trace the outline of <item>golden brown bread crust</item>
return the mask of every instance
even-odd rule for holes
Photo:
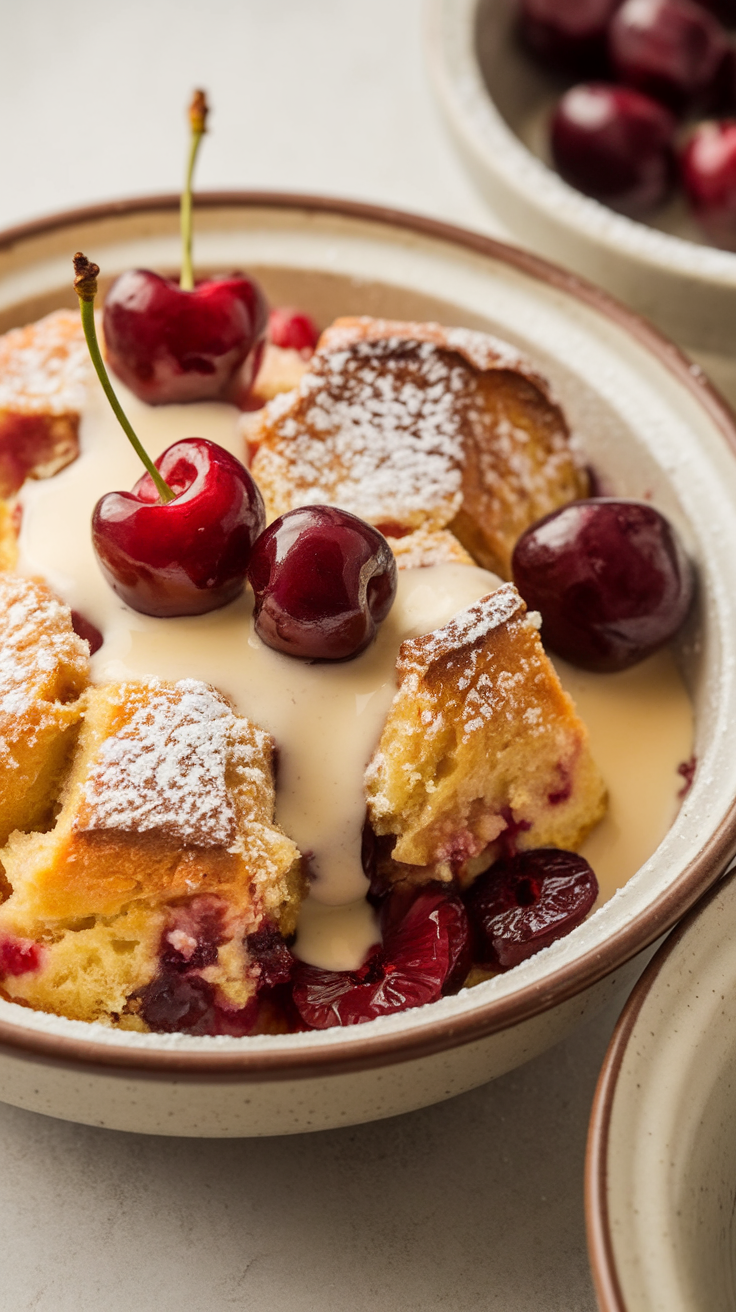
[[[589,751],[587,732],[541,646],[535,622],[513,585],[506,584],[432,634],[402,643],[396,670],[399,685],[376,752],[366,774],[369,819],[375,834],[394,836],[393,861],[421,869],[419,877],[469,876],[498,855],[505,840],[520,848],[548,846],[575,849],[605,812],[606,790]]]
[[[42,967],[3,979],[2,990],[13,999],[79,1019],[117,1021],[130,995],[156,976],[163,933],[181,932],[186,908],[203,904],[222,919],[222,941],[205,977],[234,1006],[243,1006],[254,992],[257,973],[248,959],[243,940],[267,919],[290,935],[304,889],[299,852],[274,822],[273,745],[270,737],[234,712],[224,698],[208,686],[189,679],[178,684],[151,682],[101,686],[89,689],[87,715],[60,814],[52,832],[12,835],[0,856],[13,892],[0,909],[0,935],[43,944]],[[141,1027],[133,1011],[125,1023]]]
[[[326,330],[298,388],[268,404],[256,419],[248,417],[246,434],[254,476],[263,491],[270,519],[300,505],[319,502],[340,505],[390,533],[392,528],[440,530],[448,527],[480,564],[508,578],[512,548],[521,532],[543,514],[588,492],[588,479],[571,452],[567,425],[544,380],[510,347],[485,334],[435,325],[346,317]]]
[[[47,822],[60,791],[63,774],[68,764],[85,706],[83,695],[89,676],[89,648],[72,630],[70,613],[43,582],[0,573],[0,843],[4,843],[12,831],[33,828]]]
[[[79,316],[69,311],[58,311],[33,324],[12,330],[0,337],[0,496],[7,498],[19,489],[27,477],[48,478],[75,459],[79,452],[78,434],[80,414],[90,373],[90,365]]]

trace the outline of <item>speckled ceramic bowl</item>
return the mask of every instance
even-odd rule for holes
[[[601,1310],[607,1312],[725,1312],[736,1307],[735,1216],[736,1205],[736,870],[701,902],[661,948],[638,983],[620,1018],[600,1077],[590,1129],[587,1172],[588,1243]]]
[[[246,267],[257,273],[272,300],[305,305],[325,324],[338,314],[362,312],[400,318],[427,318],[489,330],[522,347],[549,376],[591,459],[621,495],[649,496],[677,523],[699,568],[700,604],[679,652],[695,706],[698,765],[694,786],[665,840],[624,889],[574,932],[510,973],[427,1007],[346,1030],[241,1039],[133,1034],[60,1019],[0,1001],[0,1099],[49,1114],[134,1131],[191,1135],[277,1134],[357,1122],[402,1112],[460,1093],[520,1064],[554,1043],[613,994],[629,987],[641,967],[636,955],[671,926],[716,878],[736,848],[736,683],[736,433],[733,418],[697,370],[649,326],[603,294],[530,255],[428,220],[354,204],[310,198],[225,194],[198,198],[197,255],[201,269]],[[81,247],[110,275],[132,265],[176,268],[178,249],[177,200],[154,197],[58,217],[0,235],[0,330],[70,302],[69,255]]]
[[[696,224],[688,217],[683,200],[675,200],[648,225],[621,216],[573,189],[550,168],[545,120],[563,84],[543,71],[520,47],[513,28],[519,0],[426,0],[426,47],[435,88],[463,156],[494,209],[519,241],[603,286],[647,316],[688,349],[693,350],[732,399],[736,399],[736,369],[730,362],[736,355],[736,255],[704,245]]]

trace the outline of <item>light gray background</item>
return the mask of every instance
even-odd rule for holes
[[[587,1119],[597,1072],[615,1016],[612,1011],[556,1050],[494,1084],[433,1109],[371,1126],[282,1140],[204,1141],[152,1139],[78,1127],[0,1105],[0,1307],[3,1312],[221,1312],[232,1308],[268,1312],[593,1312],[595,1305],[584,1246],[582,1175]],[[200,187],[270,187],[350,196],[419,210],[492,233],[502,230],[467,182],[435,110],[422,63],[421,0],[26,0],[0,0],[0,104],[2,176],[0,227],[77,203],[179,187],[185,144],[184,107],[195,84],[209,89],[214,110],[198,176]]]

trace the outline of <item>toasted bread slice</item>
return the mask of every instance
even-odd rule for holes
[[[551,396],[548,385],[514,349],[486,334],[438,325],[346,317],[327,329],[296,390],[278,397],[247,422],[246,436],[254,475],[263,492],[271,519],[297,506],[315,503],[338,504],[389,532],[397,524],[404,530],[450,528],[478,563],[508,579],[512,549],[521,532],[542,515],[588,492],[588,476],[575,460],[563,414]]]
[[[366,774],[369,821],[377,836],[392,836],[391,860],[412,868],[416,878],[465,878],[479,871],[505,849],[553,846],[574,850],[606,811],[606,790],[589,750],[587,732],[541,646],[536,622],[512,584],[506,584],[432,634],[402,643],[397,664],[398,688],[377,749]]]

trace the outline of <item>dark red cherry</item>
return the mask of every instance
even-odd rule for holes
[[[718,122],[706,122],[699,125],[688,140],[681,154],[681,172],[684,188],[693,212],[713,242],[722,247],[736,250],[736,119]]]
[[[641,660],[671,639],[687,616],[694,589],[693,570],[673,526],[656,510],[646,503],[602,498],[575,502],[543,518],[527,530],[517,542],[512,559],[513,580],[529,608],[542,613],[542,639],[547,646],[577,666],[599,671],[619,671]]]
[[[130,492],[110,492],[98,500],[92,519],[92,540],[101,569],[110,585],[133,609],[159,617],[204,613],[232,602],[243,589],[252,546],[266,522],[262,497],[246,467],[227,451],[204,438],[187,438],[172,445],[154,463],[176,496],[172,501],[162,504],[150,475],[146,473]]]
[[[587,861],[576,853],[550,848],[529,850],[499,861],[478,877],[464,895],[474,944],[476,960],[483,965],[505,970],[517,965],[568,933],[583,920],[593,906],[598,894],[597,879]]]
[[[329,506],[308,506],[288,512],[273,522],[260,536],[253,549],[247,573],[255,595],[254,619],[256,631],[264,643],[290,655],[315,660],[343,660],[356,655],[374,639],[378,625],[386,618],[394,599],[397,585],[396,563],[388,543],[376,529],[348,512]]]
[[[295,961],[276,925],[264,922],[258,930],[246,937],[245,944],[249,957],[257,963],[259,968],[258,985],[258,992],[285,984],[290,980],[293,972]]]
[[[707,103],[716,90],[723,62],[728,56],[730,47],[725,31],[713,15],[691,0],[626,0],[614,15],[609,28],[609,53],[613,67],[620,80],[654,97],[679,112]]]
[[[319,330],[310,316],[293,307],[286,306],[274,308],[270,311],[268,319],[268,335],[271,342],[276,346],[283,349],[294,349],[309,355],[315,350],[319,336]]]
[[[600,83],[585,83],[572,88],[561,97],[551,122],[551,147],[555,165],[562,177],[577,189],[614,208],[630,215],[642,214],[661,203],[666,197],[675,178],[673,140],[675,121],[669,111],[652,99],[632,89]]]
[[[259,284],[241,274],[199,281],[192,290],[182,290],[177,281],[146,270],[128,270],[115,280],[106,297],[103,321],[107,360],[114,373],[141,399],[150,404],[230,399],[231,388],[236,388],[239,395],[252,383],[260,362],[267,325],[267,305]]]
[[[399,909],[390,907],[393,894],[388,895],[389,908],[383,916],[385,926],[383,947],[373,950],[359,971],[327,971],[298,962],[295,969],[293,992],[294,1003],[306,1024],[317,1029],[357,1024],[437,1000],[457,975],[459,963],[469,961],[467,920],[461,900],[452,888],[434,884],[411,892],[408,906],[404,905],[405,892],[399,892]],[[463,981],[454,979],[455,988]]]
[[[606,64],[606,38],[609,21],[622,0],[521,0],[520,13],[520,31],[527,46],[547,65],[567,72],[587,74],[604,71]]]

